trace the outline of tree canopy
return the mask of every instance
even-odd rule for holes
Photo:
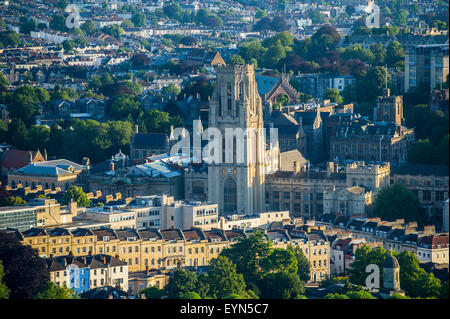
[[[416,195],[401,184],[396,183],[392,185],[384,187],[380,190],[376,196],[373,213],[375,217],[379,217],[383,220],[393,221],[397,219],[403,219],[407,222],[412,221],[416,221],[419,223],[423,223],[424,217],[421,212],[419,201]]]
[[[70,189],[65,192],[61,202],[64,206],[65,205],[69,204],[72,200],[77,203],[78,206],[85,207],[90,207],[91,202],[90,200],[84,192],[81,187],[76,186],[72,186]]]
[[[55,284],[52,282],[48,282],[48,284],[33,298],[36,299],[80,299],[80,296],[77,295],[76,291],[66,287],[59,287]]]
[[[39,256],[38,251],[28,246],[22,245],[14,234],[2,232],[0,235],[0,259],[3,263],[4,275],[3,281],[10,291],[9,297],[12,299],[31,299],[46,286],[50,279],[49,273],[44,260]]]

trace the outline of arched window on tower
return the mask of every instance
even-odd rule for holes
[[[237,210],[237,191],[236,182],[231,178],[229,178],[225,181],[224,186],[224,212],[227,213],[235,213]]]

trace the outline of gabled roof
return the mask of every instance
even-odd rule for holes
[[[90,229],[78,228],[74,230],[73,229],[72,233],[75,237],[88,236],[94,235],[94,234]]]
[[[332,247],[334,250],[345,251],[348,245],[351,243],[352,239],[351,238],[348,238],[344,239],[338,239],[334,242]]]
[[[38,228],[34,228],[34,227],[29,229],[21,232],[24,237],[32,237],[41,236],[45,236],[47,235],[47,231],[44,229]]]
[[[191,229],[187,230],[182,230],[185,240],[190,241],[196,241],[205,240],[205,237],[201,230],[197,229]]]
[[[50,229],[48,230],[48,234],[52,237],[65,236],[69,236],[71,234],[70,231],[64,228],[53,228],[55,229]]]
[[[210,242],[219,241],[225,241],[227,240],[224,233],[220,230],[211,230],[209,231],[204,231],[205,238]]]
[[[11,150],[7,150],[0,162],[0,166],[4,168],[11,169],[16,169],[24,167],[29,164],[30,152],[32,157],[32,162],[40,162],[45,160],[39,151],[26,151],[14,149],[9,149]]]
[[[163,239],[168,240],[183,240],[184,238],[183,233],[178,229],[168,229],[166,230],[162,230],[160,231]]]
[[[168,134],[164,133],[139,133],[134,136],[133,144],[134,148],[146,148],[163,147],[167,145],[169,141],[169,137]]]
[[[104,237],[109,237],[115,239],[119,238],[118,237],[115,232],[114,230],[107,228],[103,228],[99,229],[93,230],[91,231],[97,236],[97,240],[102,242]]]
[[[62,271],[66,270],[66,267],[64,265],[52,258],[45,258],[44,261],[46,262],[47,270],[48,268],[49,272],[58,271]]]
[[[127,240],[128,238],[132,238],[135,237],[137,241],[139,238],[140,240],[140,236],[138,232],[134,229],[128,228],[129,229],[125,229],[115,230],[115,231],[117,235],[120,240]]]
[[[158,240],[162,239],[162,236],[158,229],[146,228],[147,229],[142,229],[138,231],[142,240]]]
[[[81,171],[87,167],[84,166],[71,161],[63,159],[48,161],[33,163],[21,168],[14,171],[13,174],[36,175],[45,175],[56,176],[60,175],[73,174],[72,170],[75,172]]]

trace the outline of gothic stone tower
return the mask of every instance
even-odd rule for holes
[[[233,163],[225,163],[225,155],[222,153],[222,163],[213,163],[208,165],[208,200],[218,203],[220,213],[226,215],[237,213],[256,213],[264,211],[265,195],[264,182],[264,167],[265,139],[264,134],[259,134],[259,129],[263,129],[263,115],[261,98],[258,94],[253,65],[242,66],[225,66],[217,68],[217,75],[216,84],[210,104],[209,121],[209,126],[219,129],[222,134],[222,150],[225,150],[225,129],[254,129],[256,133],[247,135],[243,142],[243,154],[239,154],[235,141],[233,149]],[[238,156],[243,156],[243,161],[239,161]]]

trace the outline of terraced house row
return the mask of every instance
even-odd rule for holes
[[[212,259],[217,257],[224,249],[229,247],[239,238],[246,238],[250,232],[242,229],[223,230],[217,229],[206,231],[196,228],[186,230],[174,229],[161,230],[150,228],[140,230],[130,229],[115,230],[108,228],[103,228],[94,230],[79,228],[75,230],[69,230],[62,228],[46,229],[32,228],[25,231],[10,229],[2,230],[13,232],[23,245],[28,245],[38,250],[41,257],[45,258],[71,255],[75,256],[110,255],[126,263],[130,273],[135,272],[147,271],[151,269],[160,270],[168,270],[179,267],[188,267],[207,266]],[[311,280],[318,281],[329,275],[329,249],[330,245],[326,237],[319,233],[311,233],[298,229],[293,225],[292,229],[265,230],[265,237],[273,242],[274,247],[285,248],[290,244],[300,247],[311,263]]]
[[[326,227],[327,232],[332,231],[349,235],[356,239],[363,239],[368,243],[373,243],[380,242],[385,249],[393,250],[398,253],[405,251],[410,251],[415,254],[421,263],[449,264],[449,233],[436,233],[434,225],[430,225],[419,228],[417,222],[406,222],[402,218],[391,222],[382,220],[378,217],[372,218],[351,218],[347,215],[338,216],[331,214],[326,214],[319,217],[315,222],[319,226]]]

